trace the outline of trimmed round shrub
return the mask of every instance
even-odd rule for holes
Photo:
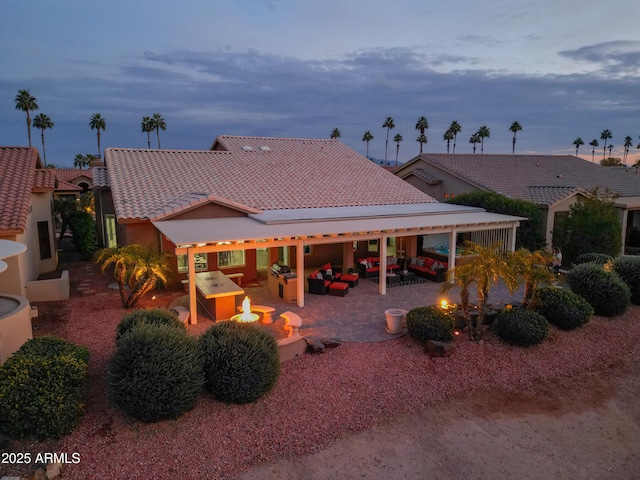
[[[640,305],[640,257],[621,256],[614,259],[612,263],[613,271],[626,283],[630,290],[631,294],[631,301],[633,304]]]
[[[587,324],[594,312],[593,308],[584,298],[577,294],[568,290],[554,287],[548,287],[536,290],[532,304],[533,310],[545,317],[551,323],[563,330],[571,330]]]
[[[549,330],[549,324],[546,318],[536,312],[522,308],[513,308],[511,309],[503,310],[496,318],[491,327],[502,340],[512,345],[521,346],[531,346],[539,344],[548,336]]]
[[[608,317],[616,316],[625,312],[629,306],[631,294],[629,288],[619,276],[612,271],[605,270],[602,266],[594,263],[586,263],[574,266],[567,276],[567,280],[570,287],[573,292],[581,296],[593,307],[595,314]]]
[[[172,325],[152,324],[141,322],[120,337],[115,350],[107,366],[107,384],[109,397],[120,409],[139,420],[149,423],[167,419],[175,419],[193,408],[204,383],[202,359],[196,338],[187,335],[181,330]]]
[[[454,327],[454,320],[438,307],[418,307],[407,312],[406,320],[407,328],[410,335],[415,339],[421,342],[427,342],[428,340],[443,341],[450,341],[453,339]]]
[[[181,330],[186,335],[186,327],[178,318],[176,314],[169,309],[157,308],[145,309],[135,310],[125,314],[119,323],[116,328],[116,335],[115,340],[117,344],[122,336],[123,336],[136,325],[143,323],[157,325],[168,325]]]
[[[70,355],[88,365],[89,359],[89,351],[87,347],[74,344],[59,338],[52,336],[42,336],[33,338],[24,343],[16,353],[19,355],[30,355],[49,358],[64,355]]]
[[[585,253],[580,255],[573,261],[573,265],[578,265],[586,263],[594,263],[600,265],[604,265],[608,262],[612,260],[612,257],[606,254],[600,253]]]
[[[273,336],[258,325],[233,322],[221,322],[210,327],[200,338],[200,344],[204,357],[204,367],[207,389],[217,399],[229,403],[244,404],[252,402],[263,396],[275,386],[280,373],[280,361],[277,343]]]
[[[23,437],[33,435],[42,440],[48,438],[59,438],[71,432],[79,422],[85,407],[84,397],[87,363],[72,354],[65,354],[49,356],[22,353],[11,355],[0,368],[0,432],[12,437]]]

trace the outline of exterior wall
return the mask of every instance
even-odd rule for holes
[[[577,194],[556,203],[558,204],[553,205],[547,209],[546,222],[545,228],[546,236],[546,243],[547,247],[551,247],[552,245],[553,232],[555,224],[555,219],[556,213],[561,212],[568,212],[571,206],[577,202],[578,196]]]
[[[105,215],[110,214],[115,215],[112,196],[110,190],[94,190],[94,196],[96,212],[96,223],[98,247],[103,248],[107,245],[106,234]],[[120,244],[120,239],[118,239],[118,243]]]
[[[68,300],[70,295],[70,290],[69,271],[64,269],[59,279],[55,279],[39,280],[26,282],[26,296],[30,302],[57,301]]]
[[[32,338],[31,310],[30,305],[26,298],[21,296],[7,295],[0,295],[0,299],[9,302],[13,302],[17,305],[14,310],[0,317],[0,365],[26,342]]]
[[[217,218],[247,216],[246,213],[221,205],[209,203],[195,209],[187,211],[179,215],[170,218],[171,220],[184,219]]]
[[[53,220],[53,192],[47,192],[45,193],[32,193],[31,197],[32,211],[30,217],[29,225],[31,242],[28,246],[32,246],[32,253],[37,273],[36,278],[29,278],[29,280],[35,280],[39,274],[54,271],[57,267],[57,245]],[[50,259],[41,259],[37,223],[47,221],[49,234],[49,246],[51,253]],[[26,253],[29,254],[29,248]]]
[[[24,286],[26,281],[24,277],[25,273],[21,270],[21,257],[25,256],[26,252],[10,258],[2,260],[8,264],[8,269],[0,274],[0,293],[5,293],[13,295],[24,296],[25,292]],[[3,237],[3,239],[16,241],[20,241],[14,236],[12,237]]]
[[[311,245],[311,253],[304,256],[305,268],[315,268],[327,263],[331,263],[333,265],[343,265],[343,250],[342,243],[338,243],[334,244],[317,244]],[[295,249],[293,249],[293,255],[295,255]]]
[[[421,168],[431,173],[443,181],[439,184],[431,185],[418,177],[413,175],[406,176],[405,181],[427,194],[431,196],[438,201],[444,201],[453,195],[456,196],[465,193],[476,191],[480,189],[457,177],[437,167],[428,164],[421,160],[409,166],[407,169],[400,169],[395,172],[396,175],[401,176],[416,169]]]
[[[159,251],[160,249],[160,235],[158,231],[151,222],[140,223],[118,224],[117,228],[118,234],[118,245],[122,246],[136,244],[147,245]]]

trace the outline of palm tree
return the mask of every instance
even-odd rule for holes
[[[387,159],[388,144],[389,134],[390,130],[395,128],[394,119],[390,116],[388,116],[382,126],[383,128],[387,128],[387,131],[385,147],[385,164],[388,164]]]
[[[395,164],[396,168],[398,164],[398,157],[400,145],[400,142],[403,141],[403,138],[401,134],[396,134],[394,137],[393,141],[396,142],[396,159]]]
[[[154,127],[152,119],[148,116],[144,116],[142,119],[141,124],[141,128],[143,133],[147,133],[148,145],[148,149],[150,149],[150,132],[154,131],[155,127]]]
[[[427,138],[425,134],[425,130],[429,129],[429,124],[427,119],[423,116],[421,116],[418,120],[415,126],[415,129],[420,131],[420,136],[417,138],[422,138],[426,139]],[[422,145],[427,143],[427,141],[425,140],[424,142],[420,142],[420,154],[424,153],[423,152]]]
[[[576,148],[576,156],[578,156],[578,150],[581,145],[584,145],[584,142],[580,136],[573,141],[573,144]]]
[[[593,139],[589,144],[591,147],[592,145],[592,162],[594,162],[595,148],[599,146],[597,139]]]
[[[46,168],[47,163],[46,159],[45,140],[44,133],[45,129],[49,129],[53,128],[54,124],[51,120],[47,115],[41,113],[35,117],[34,117],[32,126],[41,130],[41,135],[43,151],[44,164]]]
[[[369,142],[374,139],[374,137],[371,132],[367,130],[364,134],[362,140],[364,142],[366,142],[366,155],[368,159],[369,157]]]
[[[333,139],[337,139],[341,137],[341,133],[339,129],[338,128],[334,128],[331,133],[330,138]]]
[[[604,160],[606,152],[607,144],[607,140],[612,138],[612,132],[608,129],[606,129],[601,132],[600,140],[604,140],[603,151],[603,160]]]
[[[89,125],[92,130],[97,130],[98,157],[101,158],[101,148],[100,143],[101,135],[100,130],[106,130],[106,120],[102,117],[100,113],[95,113],[91,118]]]
[[[165,131],[166,129],[166,123],[160,113],[154,113],[152,117],[152,123],[157,135],[158,145],[158,149],[160,149],[160,145],[159,130],[161,130]]]
[[[457,134],[461,132],[461,126],[457,121],[453,121],[450,126],[449,129],[453,134],[454,138],[453,139],[453,149],[452,153],[455,154],[456,142],[457,138]]]
[[[516,121],[514,121],[511,125],[509,129],[509,131],[513,133],[512,144],[512,154],[515,154],[516,134],[517,132],[522,130],[522,126]]]
[[[87,154],[86,156],[81,154],[77,154],[74,159],[74,168],[78,168],[81,169],[84,167],[89,167],[91,163],[92,162],[98,158],[96,157],[91,154]]]
[[[483,151],[484,139],[490,137],[490,132],[489,128],[485,125],[484,125],[479,128],[479,129],[477,133],[481,141],[481,154],[483,154]]]
[[[31,148],[31,131],[30,133],[31,124],[30,111],[34,111],[39,109],[36,98],[30,94],[29,89],[23,89],[18,91],[18,93],[15,98],[15,109],[26,112],[26,119],[28,134],[28,143]]]
[[[612,149],[615,147],[611,144],[608,146],[609,152],[609,157],[611,157],[612,153]]]
[[[443,135],[443,140],[446,140],[447,142],[447,153],[451,152],[450,151],[450,143],[453,139],[454,137],[453,133],[449,130],[447,130]]]
[[[476,145],[481,142],[481,139],[478,132],[476,132],[470,137],[469,142],[470,143],[473,145],[473,154],[477,153],[476,152]]]
[[[536,289],[543,285],[548,286],[554,284],[555,276],[551,268],[554,258],[552,253],[548,249],[537,250],[532,252],[525,248],[522,248],[513,253],[510,257],[510,262],[515,269],[517,274],[524,282],[524,289],[523,306],[527,308],[530,304]]]
[[[624,158],[623,163],[627,164],[626,163],[626,162],[630,147],[633,145],[633,140],[631,136],[626,136],[624,142]]]
[[[420,152],[422,152],[422,145],[428,143],[428,140],[425,134],[420,134],[417,138],[416,140],[420,143]]]

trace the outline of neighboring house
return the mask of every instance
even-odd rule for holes
[[[0,276],[0,292],[27,297],[25,283],[38,279],[40,274],[56,270],[57,264],[57,254],[53,222],[53,196],[56,180],[54,172],[49,169],[43,169],[38,150],[33,147],[0,147],[0,239],[15,241],[28,246],[25,253],[6,260],[11,273]]]
[[[380,294],[386,293],[386,267],[389,257],[417,255],[429,245],[451,245],[450,266],[455,265],[455,245],[460,234],[499,231],[512,248],[520,218],[486,212],[482,209],[442,204],[336,140],[298,139],[227,136],[218,136],[209,151],[138,150],[110,148],[105,150],[105,167],[94,167],[93,176],[100,245],[113,247],[137,243],[148,244],[157,249],[177,254],[176,268],[182,279],[199,271],[220,270],[227,274],[242,274],[247,282],[256,281],[258,270],[267,270],[276,260],[289,265],[297,272],[329,262],[347,269],[362,257],[377,256],[380,260]],[[304,305],[304,280],[297,283],[296,303]],[[192,317],[195,312],[195,285],[191,282],[190,287]]]
[[[424,153],[401,166],[393,172],[405,181],[440,201],[465,193],[481,190],[499,193],[511,198],[533,202],[546,212],[546,244],[551,245],[553,229],[556,215],[561,212],[567,212],[578,197],[598,187],[602,194],[606,189],[618,196],[616,203],[622,224],[623,252],[640,250],[640,176],[635,168],[604,167],[572,155],[514,155],[432,154]]]
[[[54,171],[61,190],[68,188],[70,190],[82,192],[87,192],[93,188],[92,169],[55,168]],[[69,188],[69,184],[73,185],[76,188]],[[59,187],[55,189],[58,191]]]

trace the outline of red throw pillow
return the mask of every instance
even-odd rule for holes
[[[435,262],[435,260],[429,257],[428,256],[425,260],[425,266],[430,269],[432,269],[432,267]]]
[[[319,272],[317,269],[316,271],[312,272],[309,276],[309,278],[316,279]]]
[[[327,270],[331,270],[332,268],[331,264],[329,263],[322,265],[321,269],[326,271]]]

